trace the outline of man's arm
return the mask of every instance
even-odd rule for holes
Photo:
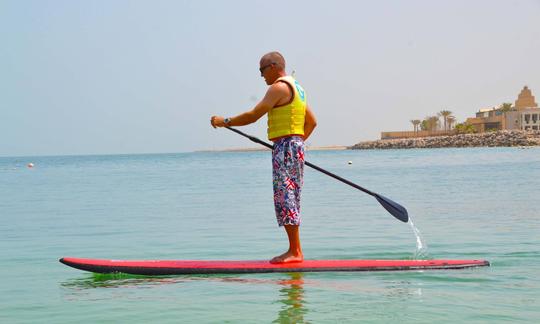
[[[304,141],[306,141],[313,131],[317,124],[316,118],[309,105],[306,106],[306,111],[304,129]]]
[[[270,86],[270,87],[262,100],[251,110],[230,118],[230,121],[226,126],[224,122],[224,117],[220,116],[211,116],[211,123],[214,128],[228,126],[244,126],[255,122],[259,119],[277,104],[281,99],[290,97],[290,91],[287,85],[279,82]]]

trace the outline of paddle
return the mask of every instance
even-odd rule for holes
[[[340,181],[366,193],[376,198],[379,203],[392,215],[399,220],[403,222],[408,222],[408,212],[404,207],[388,198],[371,191],[360,186],[350,181],[330,172],[315,165],[305,160],[305,165],[323,173]],[[254,142],[262,145],[270,149],[274,149],[272,145],[257,138],[253,136],[246,134],[242,132],[237,129],[230,127],[226,127],[226,128],[243,136],[249,139]]]

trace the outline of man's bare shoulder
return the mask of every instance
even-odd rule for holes
[[[277,91],[288,92],[289,88],[289,86],[284,82],[283,82],[279,81],[281,82],[276,82],[270,86],[268,91]]]
[[[283,82],[277,82],[273,84],[272,84],[267,91],[267,95],[270,95],[274,97],[289,97],[290,95],[290,89],[288,85]]]

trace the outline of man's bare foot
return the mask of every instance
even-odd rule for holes
[[[299,252],[294,253],[290,251],[288,251],[280,255],[275,257],[270,260],[270,263],[274,264],[287,263],[302,262],[303,260],[303,253]]]

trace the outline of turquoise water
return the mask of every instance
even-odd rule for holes
[[[269,152],[237,153],[190,153],[182,154],[0,158],[0,277],[0,323],[35,322],[65,323],[82,322],[354,322],[386,323],[398,321],[409,323],[456,322],[538,322],[540,318],[540,148],[476,148],[454,149],[367,151],[320,151],[307,153],[308,160],[398,202],[407,207],[428,248],[422,254],[428,258],[446,258],[489,259],[492,267],[434,271],[180,276],[148,278],[122,275],[95,275],[67,267],[56,261],[63,256],[119,259],[267,259],[284,251],[287,245],[283,230],[277,227],[273,216]],[[302,241],[306,259],[412,259],[418,251],[415,235],[409,226],[394,219],[373,198],[310,169],[306,169],[303,203]],[[25,167],[31,161],[35,168]]]

